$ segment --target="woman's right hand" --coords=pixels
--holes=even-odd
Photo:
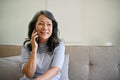
[[[36,41],[36,38],[38,38],[38,35],[36,31],[34,30],[33,30],[31,38],[31,41],[32,49],[35,49],[37,52],[38,44]]]
[[[37,56],[37,52],[38,44],[36,41],[36,39],[38,36],[37,32],[35,31],[33,31],[32,34],[30,42],[31,42],[32,48],[32,52],[29,59],[24,66],[23,71],[23,72],[28,78],[32,78],[36,70],[36,66],[37,60],[36,62],[37,57],[35,56]]]

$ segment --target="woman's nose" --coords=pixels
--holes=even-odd
[[[47,25],[45,24],[43,27],[44,31],[45,30],[47,29]]]

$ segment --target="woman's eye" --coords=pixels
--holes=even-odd
[[[38,23],[38,25],[45,25],[42,23]]]
[[[51,26],[51,24],[46,24],[49,26]]]

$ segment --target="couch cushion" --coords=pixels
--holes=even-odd
[[[20,64],[20,56],[12,56],[14,57],[10,57],[0,58],[0,80],[18,80],[20,77],[21,75],[20,66],[19,62]]]
[[[90,54],[89,60],[90,58],[90,65],[89,69],[90,67],[89,78],[91,80],[120,80],[120,70],[119,63],[118,48],[116,47],[90,47],[90,52],[89,56]]]
[[[88,67],[89,61],[89,47],[85,47],[75,46],[67,46],[66,49],[66,53],[68,53],[70,57],[69,60],[70,60],[69,63],[69,79],[72,80],[88,80],[89,76],[88,78],[89,74],[89,65]]]

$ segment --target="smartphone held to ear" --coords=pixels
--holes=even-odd
[[[38,37],[35,39],[38,44],[39,42],[39,38]]]
[[[35,39],[38,44],[39,42],[39,38],[38,37]],[[36,29],[33,31],[36,32]]]

